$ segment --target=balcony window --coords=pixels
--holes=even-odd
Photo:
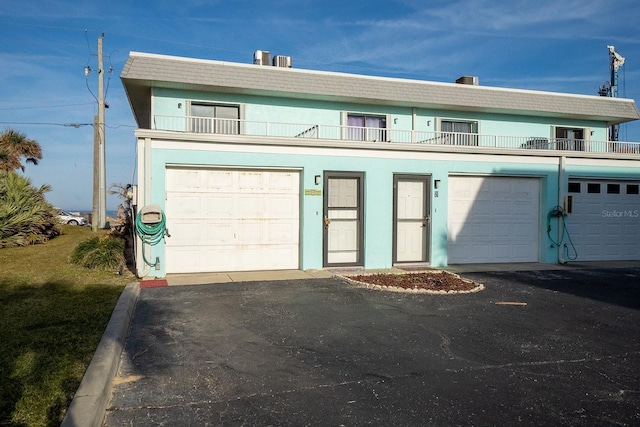
[[[350,140],[367,141],[386,141],[386,135],[387,121],[385,116],[362,115],[352,114],[347,114],[347,125],[346,138]]]
[[[585,129],[581,128],[577,128],[555,127],[555,139],[556,147],[558,150],[585,151]]]
[[[197,133],[235,134],[239,134],[240,126],[239,127],[240,111],[239,106],[229,105],[222,105],[203,103],[191,103],[190,127],[190,131]]]
[[[441,120],[440,125],[441,134],[443,144],[453,145],[476,146],[478,145],[478,136],[477,131],[478,127],[477,122],[467,121],[463,121]]]

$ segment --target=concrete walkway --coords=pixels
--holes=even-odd
[[[324,270],[283,270],[236,272],[180,274],[169,274],[166,278],[169,286],[184,285],[263,281],[313,279],[320,278],[329,278],[335,275],[369,273],[400,273],[417,270],[429,270],[430,266],[414,266],[409,265],[383,269],[366,269],[357,267],[345,268],[331,268]],[[605,262],[579,262],[566,264],[520,263],[474,264],[462,264],[449,266],[441,269],[458,274],[474,272],[509,271],[535,271],[556,270],[626,268],[640,267],[640,261],[609,261]]]

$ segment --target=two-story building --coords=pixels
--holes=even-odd
[[[486,87],[470,76],[447,83],[292,69],[288,58],[276,57],[275,66],[223,62],[131,52],[121,76],[137,125],[138,156],[137,209],[156,204],[163,214],[167,235],[153,244],[138,244],[138,274],[162,277],[171,273],[282,269],[317,269],[347,266],[382,268],[405,264],[440,266],[457,263],[530,262],[554,263],[572,260],[640,260],[640,143],[608,141],[608,127],[640,118],[635,102],[629,99]]]

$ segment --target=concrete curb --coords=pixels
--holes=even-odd
[[[61,427],[78,427],[101,426],[103,422],[106,406],[110,397],[112,383],[117,370],[120,357],[127,335],[130,323],[140,291],[139,283],[132,283],[127,285],[119,298],[106,329],[96,351],[66,414]]]

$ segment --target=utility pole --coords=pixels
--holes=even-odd
[[[93,231],[97,231],[98,228],[104,228],[106,224],[106,162],[105,139],[105,111],[104,88],[104,70],[102,48],[104,33],[98,39],[98,109],[97,121],[94,118],[94,128],[97,123],[97,131],[94,130],[94,167],[92,227]]]
[[[99,119],[96,114],[94,117],[94,138],[93,169],[93,198],[91,222],[92,231],[96,232],[98,229],[100,204],[99,191],[99,186],[100,178],[98,165],[100,161],[100,138]]]

